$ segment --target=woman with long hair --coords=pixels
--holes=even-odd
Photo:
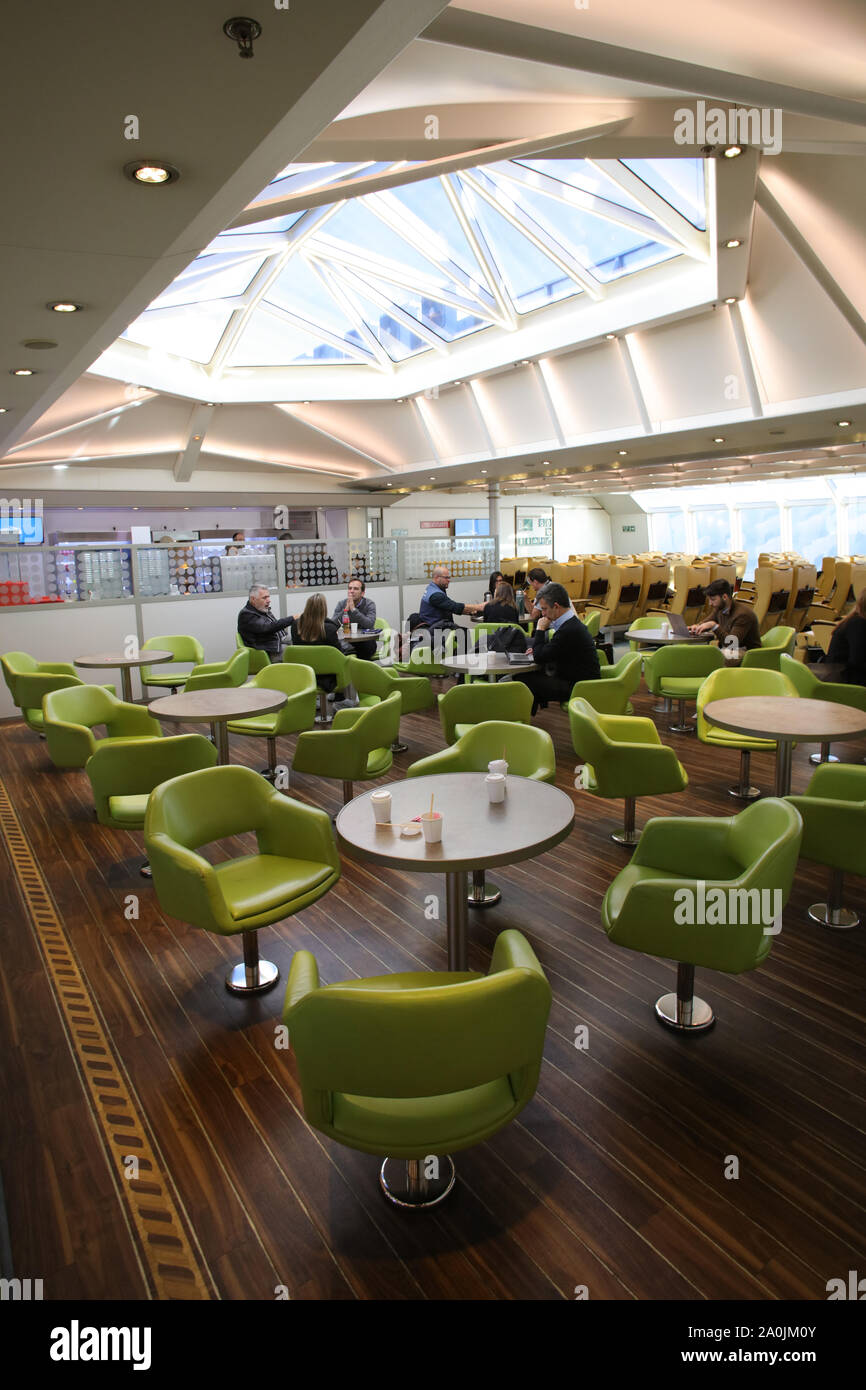
[[[827,663],[838,663],[844,667],[840,678],[843,683],[866,685],[866,587],[858,596],[854,609],[836,628],[833,634],[827,654]]]
[[[493,601],[486,604],[481,615],[483,621],[487,622],[516,623],[518,619],[518,612],[512,585],[504,581],[500,581],[496,586],[493,596]]]
[[[341,652],[337,626],[327,615],[327,606],[325,596],[319,592],[310,596],[301,614],[297,617],[293,617],[290,628],[292,646],[330,646]],[[317,674],[317,685],[328,693],[336,690],[336,676],[327,674]],[[343,691],[336,691],[336,698],[340,700],[343,696]]]
[[[490,576],[488,590],[485,598],[489,597],[489,601],[493,601],[495,597],[496,588],[499,583],[504,582],[504,577],[501,571],[496,570]]]

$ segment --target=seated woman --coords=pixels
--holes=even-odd
[[[504,576],[501,571],[494,571],[490,576],[488,590],[484,596],[486,601],[493,601],[495,598],[496,588],[498,584],[504,582]]]
[[[327,615],[327,607],[324,595],[317,593],[309,598],[301,615],[292,618],[290,629],[292,646],[330,646],[341,652],[337,626]],[[335,691],[337,677],[327,674],[317,674],[317,685],[328,693]],[[336,699],[343,699],[343,691],[336,691]]]
[[[833,634],[827,654],[827,663],[838,663],[844,667],[840,677],[842,683],[866,685],[866,588],[860,593],[853,612],[837,626]]]
[[[480,616],[482,621],[487,622],[515,623],[519,620],[513,587],[502,579],[493,592],[493,602],[486,603]]]

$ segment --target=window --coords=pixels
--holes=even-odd
[[[653,548],[663,552],[682,552],[687,549],[685,512],[679,511],[653,513],[650,518]]]
[[[742,548],[748,555],[746,570],[746,578],[752,578],[760,554],[767,551],[779,551],[781,547],[781,528],[779,507],[774,505],[761,507],[745,507],[740,510],[742,533]]]
[[[820,569],[823,556],[838,554],[837,521],[835,504],[827,502],[814,502],[794,505],[790,509],[792,547]]]
[[[848,545],[849,553],[859,555],[866,554],[866,497],[852,497],[849,506],[849,538]],[[835,552],[827,551],[828,555]]]
[[[730,515],[727,508],[697,509],[693,513],[695,525],[696,545],[699,553],[727,552],[732,548]]]

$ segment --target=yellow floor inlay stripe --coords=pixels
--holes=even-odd
[[[27,907],[78,1066],[120,1192],[140,1242],[139,1257],[147,1273],[151,1296],[160,1299],[210,1299],[216,1296],[211,1279],[188,1238],[170,1182],[162,1172],[139,1109],[92,1000],[88,984],[75,959],[46,884],[3,783],[0,778],[0,826],[18,883]]]

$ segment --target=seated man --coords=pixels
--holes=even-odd
[[[438,565],[434,567],[432,579],[423,595],[419,607],[419,619],[431,628],[452,628],[456,626],[453,620],[454,614],[471,613],[480,613],[483,609],[483,604],[458,603],[447,596],[447,589],[450,582],[450,571],[447,565]]]
[[[376,604],[365,596],[365,582],[354,577],[348,584],[348,596],[337,603],[333,615],[333,621],[341,628],[345,614],[350,624],[356,623],[360,631],[371,631],[371,642],[341,642],[342,649],[363,659],[374,660],[376,653],[375,623],[376,619]]]
[[[291,616],[285,619],[276,619],[271,611],[269,590],[267,586],[259,584],[250,589],[248,602],[238,615],[237,630],[244,644],[253,649],[266,651],[272,661],[280,661],[283,634],[293,621]]]
[[[707,585],[704,592],[710,606],[713,618],[690,626],[689,631],[696,634],[715,631],[720,646],[743,650],[761,648],[760,626],[752,605],[733,600],[731,586],[728,580],[718,579]]]
[[[541,611],[538,605],[538,595],[542,588],[551,582],[542,567],[534,567],[527,573],[527,587],[525,596],[526,616],[535,622],[541,617]]]
[[[568,699],[575,681],[600,677],[599,660],[593,639],[571,607],[568,593],[561,584],[550,582],[538,590],[536,600],[541,614],[531,640],[532,656],[540,670],[515,674],[514,679],[527,684],[533,695],[533,715],[550,700],[560,702]],[[554,634],[548,639],[548,629]]]

